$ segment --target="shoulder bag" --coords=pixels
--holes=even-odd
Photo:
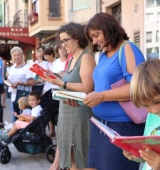
[[[141,124],[145,122],[148,114],[145,108],[137,108],[132,101],[126,101],[124,102],[119,102],[120,105],[128,116],[129,116],[132,121],[137,124]],[[127,82],[125,78],[122,79],[115,83],[111,85],[111,87],[112,89],[117,88],[126,84],[127,84]],[[123,46],[129,41],[125,41],[122,45],[119,50],[119,54],[118,54],[120,66],[121,66],[122,50]]]

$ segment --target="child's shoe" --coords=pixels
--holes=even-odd
[[[13,126],[13,124],[11,123],[5,126],[4,127],[4,128],[7,132],[11,130]]]
[[[9,141],[10,138],[7,136],[7,132],[0,132],[0,140],[4,141],[5,142]]]

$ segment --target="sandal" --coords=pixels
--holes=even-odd
[[[0,139],[5,142],[9,141],[10,138],[8,137],[6,132],[0,132]]]
[[[47,136],[51,138],[56,136],[55,132],[54,134],[52,133],[51,133]]]

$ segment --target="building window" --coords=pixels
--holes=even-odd
[[[72,0],[72,9],[73,11],[78,10],[85,9],[86,8],[90,8],[91,6],[91,0]]]
[[[153,13],[147,13],[146,16],[146,21],[149,21],[153,19],[154,17]]]
[[[148,8],[153,7],[160,6],[160,0],[146,0],[146,7]]]
[[[138,30],[134,32],[134,42],[140,49],[140,30]]]
[[[60,17],[60,0],[49,0],[49,17],[52,18]]]
[[[152,48],[147,48],[147,54],[153,53],[152,52]]]
[[[2,26],[3,15],[2,14],[2,4],[0,4],[0,26]]]
[[[121,22],[121,20],[122,16],[121,18],[121,4],[120,4],[118,5],[117,5],[113,7],[112,8],[112,14],[117,20],[121,25],[122,20]]]
[[[146,32],[146,42],[152,42],[152,32],[150,31],[151,32]]]
[[[156,42],[159,42],[159,30],[157,30],[156,33]]]
[[[36,12],[37,14],[39,11],[38,0],[32,0],[32,11]]]

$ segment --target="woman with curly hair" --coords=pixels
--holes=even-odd
[[[65,101],[61,100],[60,102],[58,122],[57,145],[57,151],[55,160],[50,170],[58,170],[60,165],[61,169],[62,168],[84,169],[88,167],[87,165],[88,157],[89,135],[90,131],[90,118],[92,114],[91,109],[87,106],[83,105],[79,105],[73,100],[67,100]],[[87,47],[88,43],[84,33],[84,26],[72,22],[63,26],[59,29],[58,34],[60,38],[62,46],[65,48],[68,54],[72,54],[73,56],[69,62],[67,69],[62,79],[51,79],[47,76],[45,80],[60,87],[60,90],[69,91],[73,91],[89,93],[93,90],[93,86],[92,73],[95,66],[95,62],[93,58],[85,49]]]

